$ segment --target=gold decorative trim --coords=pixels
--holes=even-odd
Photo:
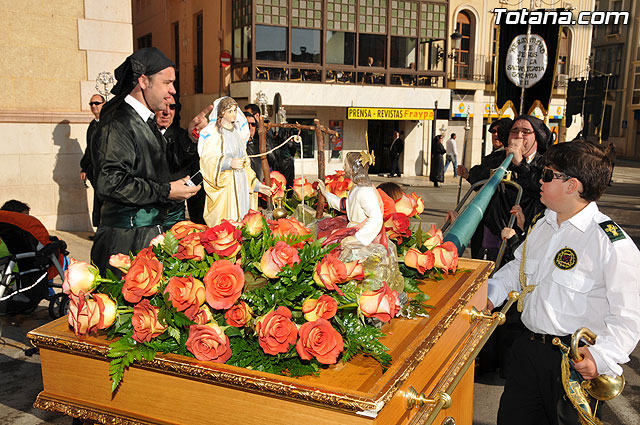
[[[99,423],[115,425],[149,425],[153,422],[146,422],[134,419],[130,417],[115,414],[112,412],[108,412],[98,409],[93,409],[67,402],[63,402],[48,396],[41,392],[32,406],[39,409],[54,412],[60,412],[68,416],[85,420],[91,420]]]
[[[461,369],[465,364],[492,325],[492,320],[483,320],[477,324],[465,340],[465,350],[460,352],[451,362],[452,367],[446,370],[439,382],[433,387],[427,398],[434,400],[437,394],[448,391],[451,384],[460,373],[467,373]],[[423,424],[430,417],[436,406],[436,403],[425,403],[411,420],[408,424]],[[455,392],[454,388],[451,392]]]
[[[58,111],[41,111],[33,110],[29,111],[17,110],[0,110],[0,123],[46,123],[57,124],[63,121],[67,121],[73,124],[89,124],[94,117],[89,111],[85,112],[77,111],[62,112]]]
[[[492,269],[491,263],[487,263],[470,285],[466,288],[461,296],[448,310],[438,324],[418,348],[413,355],[404,361],[404,368],[398,368],[403,371],[395,377],[391,377],[392,383],[375,398],[321,391],[314,387],[286,382],[265,376],[259,377],[242,368],[224,365],[215,365],[205,366],[188,363],[192,359],[176,355],[159,355],[152,361],[141,360],[132,366],[157,372],[161,371],[181,377],[190,377],[201,381],[218,383],[247,391],[252,391],[267,395],[275,394],[282,398],[297,401],[301,400],[313,404],[355,412],[368,410],[379,411],[387,404],[459,315],[486,280]],[[48,348],[108,361],[107,354],[109,349],[105,341],[99,341],[100,345],[96,345],[96,340],[89,341],[56,337],[40,334],[37,329],[27,334],[33,344],[41,348]],[[186,362],[179,359],[188,359]]]
[[[449,310],[448,314],[439,323],[434,329],[430,335],[412,357],[408,358],[405,362],[406,367],[404,368],[402,373],[394,382],[383,396],[377,402],[383,407],[395,394],[408,378],[411,373],[416,369],[419,364],[442,336],[470,301],[475,294],[487,279],[493,268],[493,263],[487,263],[484,270],[475,278],[473,282],[453,306]]]
[[[87,356],[105,359],[109,349],[108,345],[99,345],[80,340],[55,337],[39,334],[37,329],[28,333],[27,336],[33,344],[39,348],[51,348],[75,354],[79,353]]]

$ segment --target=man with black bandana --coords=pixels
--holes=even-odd
[[[208,124],[205,115],[212,110],[211,104],[190,122],[188,133],[191,137],[183,143],[168,144],[158,128],[153,111],[166,109],[174,96],[175,65],[160,51],[154,47],[142,49],[129,56],[115,71],[117,82],[111,92],[116,96],[103,107],[99,124],[95,136],[99,141],[92,157],[95,170],[97,192],[104,204],[101,212],[102,220],[96,233],[90,259],[104,272],[111,254],[134,252],[146,247],[153,238],[162,232],[162,225],[171,201],[182,201],[189,198],[199,190],[200,186],[192,187],[185,185],[189,176],[170,182],[170,173],[179,170],[197,154],[197,142],[191,135]]]

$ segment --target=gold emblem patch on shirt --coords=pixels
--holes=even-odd
[[[612,242],[619,241],[617,240],[625,239],[625,235],[616,223],[610,220],[599,224],[611,241]]]
[[[557,252],[555,256],[554,263],[559,269],[564,270],[568,270],[574,267],[577,263],[577,254],[573,249],[565,247]]]

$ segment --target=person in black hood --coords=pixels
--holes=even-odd
[[[95,189],[103,202],[100,225],[97,230],[91,252],[91,260],[103,273],[107,267],[110,256],[117,253],[134,253],[148,246],[150,241],[162,232],[162,225],[171,201],[184,201],[192,196],[201,188],[184,185],[188,177],[171,181],[170,175],[184,166],[197,152],[195,136],[170,146],[158,128],[153,111],[164,110],[173,102],[175,73],[174,64],[159,50],[153,47],[139,50],[128,57],[114,72],[118,82],[111,91],[116,96],[104,105],[95,135],[97,148],[91,153],[96,183]],[[189,135],[206,125],[205,114],[212,109],[211,105],[192,120],[189,126]]]
[[[540,180],[543,168],[542,155],[552,141],[551,132],[541,119],[527,115],[516,117],[509,129],[506,150],[492,153],[493,162],[486,171],[487,179],[491,169],[499,166],[510,152],[515,156],[507,169],[512,173],[511,179],[522,187],[522,195],[519,206],[515,206],[517,191],[513,186],[499,185],[489,204],[479,228],[483,228],[481,255],[478,257],[496,261],[501,241],[501,233],[507,226],[512,213],[519,217],[520,225],[516,224],[513,229],[515,234],[507,240],[505,252],[500,264],[496,264],[496,270],[514,258],[514,252],[524,239],[533,219],[546,209],[540,199]],[[490,338],[478,357],[478,373],[499,369],[501,376],[505,376],[506,370],[511,366],[508,362],[510,348],[513,341],[524,329],[518,312],[512,309],[507,315],[506,324]],[[475,178],[481,173],[476,173]]]

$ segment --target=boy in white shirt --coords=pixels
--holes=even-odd
[[[578,328],[587,327],[598,336],[595,345],[578,348],[584,359],[573,366],[586,379],[592,379],[601,374],[622,375],[620,364],[627,362],[640,337],[640,252],[628,235],[607,216],[600,212],[596,203],[606,188],[611,171],[611,165],[603,149],[590,143],[572,142],[554,145],[543,156],[544,167],[541,180],[541,200],[548,209],[533,224],[525,243],[516,250],[515,259],[499,270],[489,282],[488,308],[502,304],[511,290],[521,292],[522,321],[528,330],[513,343],[511,354],[511,367],[507,372],[507,379],[498,414],[498,424],[558,424],[558,408],[564,394],[561,379],[561,351],[550,342],[557,335],[566,343]],[[526,282],[519,281],[522,273]]]

